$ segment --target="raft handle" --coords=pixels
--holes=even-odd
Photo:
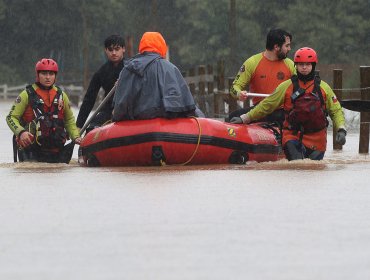
[[[165,155],[163,151],[162,146],[153,146],[152,149],[152,161],[154,165],[159,166],[165,165],[166,159]]]
[[[230,156],[229,159],[229,163],[232,164],[245,164],[249,159],[248,154],[244,151],[233,151]]]

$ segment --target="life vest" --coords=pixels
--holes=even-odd
[[[64,122],[64,107],[63,94],[61,89],[57,87],[57,92],[50,107],[46,105],[44,101],[37,93],[31,85],[25,87],[29,97],[29,103],[34,113],[35,118],[32,122],[28,124],[30,128],[31,133],[35,134],[36,143],[43,148],[49,149],[62,148],[67,140],[67,133],[65,129]]]
[[[293,86],[293,92],[291,96],[291,101],[293,106],[291,110],[287,113],[288,129],[301,132],[301,134],[307,133],[311,133],[319,131],[327,127],[328,125],[327,114],[323,97],[320,87],[321,80],[319,76],[315,76],[314,81],[314,86],[312,92],[306,92],[306,90],[300,87],[298,82],[298,78],[295,74],[291,79]]]

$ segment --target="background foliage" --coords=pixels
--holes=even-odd
[[[319,64],[370,65],[370,0],[329,0],[325,1],[285,0],[127,0],[0,0],[0,83],[17,84],[34,82],[34,62],[43,57],[51,57],[57,60],[61,69],[59,81],[82,83],[104,62],[103,41],[108,35],[116,33],[126,36],[133,36],[135,50],[143,32],[155,30],[163,34],[170,48],[170,60],[183,70],[198,64],[215,64],[217,60],[224,59],[227,63],[227,73],[234,76],[244,59],[265,49],[265,36],[270,28],[279,27],[290,31],[293,35],[293,47],[290,58],[298,47],[311,46],[319,52]],[[230,16],[235,19],[236,33],[230,32]],[[230,14],[230,4],[235,1],[236,14]],[[230,45],[233,39],[235,43],[235,52],[231,53]]]

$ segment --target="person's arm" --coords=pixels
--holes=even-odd
[[[230,88],[230,95],[234,98],[238,100],[243,100],[243,101],[248,97],[244,94],[246,93],[246,89],[249,84],[258,62],[256,59],[256,56],[252,56],[252,57],[246,60],[241,67],[238,72],[235,78],[231,87]]]
[[[77,119],[76,124],[78,128],[82,128],[86,121],[90,113],[93,108],[97,98],[98,93],[101,87],[101,83],[99,71],[93,75],[85,95],[81,106],[79,112]]]
[[[346,138],[347,132],[345,126],[345,119],[343,111],[339,101],[338,101],[336,96],[332,89],[330,87],[326,82],[321,81],[320,87],[321,86],[321,91],[325,91],[326,95],[326,99],[325,103],[327,111],[329,115],[333,122],[334,129],[336,130],[336,136],[335,140],[337,144],[344,145],[346,142]]]
[[[16,136],[18,136],[21,132],[25,131],[25,129],[21,124],[20,122],[28,104],[28,95],[26,91],[27,90],[23,90],[20,94],[16,99],[16,100],[12,106],[10,111],[8,115],[6,117],[6,121],[9,127]]]
[[[321,88],[326,94],[326,108],[329,115],[333,122],[334,127],[337,131],[341,129],[345,129],[345,119],[343,111],[339,101],[337,99],[336,95],[327,83],[323,81],[321,81]]]
[[[63,92],[64,110],[64,118],[65,128],[69,136],[72,140],[76,140],[76,139],[80,138],[79,131],[75,123],[75,118],[72,110],[71,109],[69,98],[68,98],[67,94]]]
[[[249,123],[249,122],[258,120],[270,114],[282,105],[284,104],[285,95],[287,90],[291,84],[291,80],[287,80],[279,85],[272,94],[265,98],[257,105],[250,111],[246,114],[242,115],[241,118],[242,119],[244,123]]]
[[[27,107],[28,103],[28,95],[25,89],[17,98],[10,111],[6,118],[6,121],[9,127],[17,138],[18,140],[18,144],[22,146],[22,147],[26,147],[33,143],[34,139],[34,136],[21,125],[21,119]]]

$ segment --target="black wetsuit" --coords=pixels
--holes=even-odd
[[[103,65],[100,68],[93,76],[91,80],[88,88],[85,95],[81,106],[79,112],[76,123],[77,127],[82,128],[95,104],[99,90],[100,90],[101,86],[105,92],[104,97],[108,94],[114,85],[117,80],[122,69],[124,64],[123,60],[115,67],[112,62],[108,61]],[[112,106],[113,96],[109,100],[95,117],[92,121],[89,127],[88,131],[94,128],[103,124],[107,121],[111,119],[112,110]]]

